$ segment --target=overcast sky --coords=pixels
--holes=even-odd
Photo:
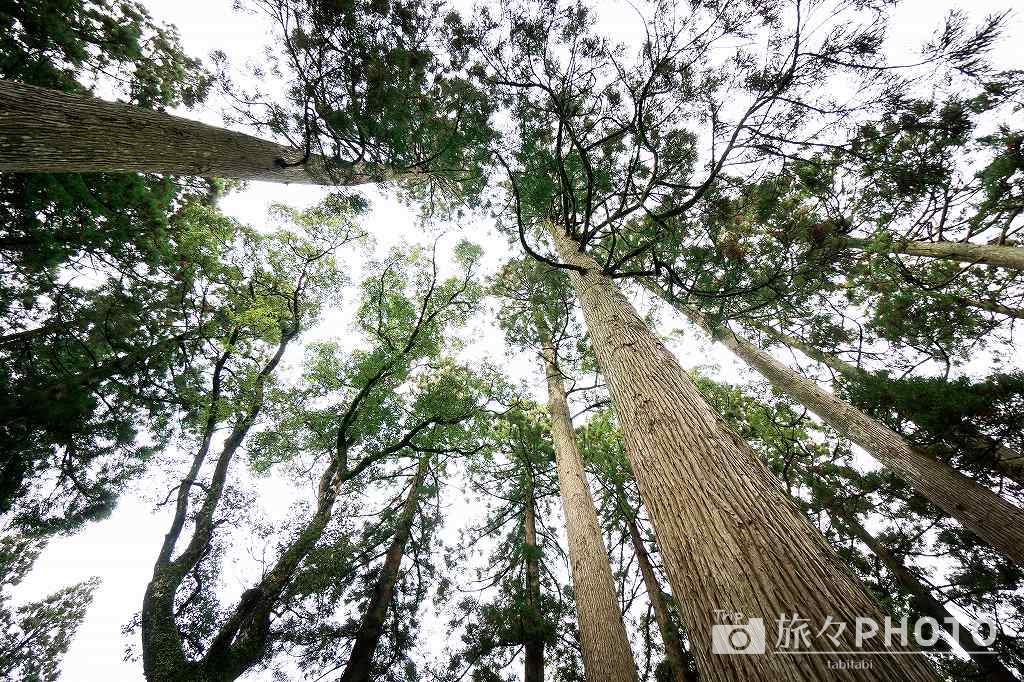
[[[140,663],[122,661],[126,642],[120,630],[139,608],[160,540],[167,527],[167,515],[154,513],[152,493],[125,494],[112,518],[90,526],[72,538],[54,540],[44,553],[19,596],[35,599],[57,588],[95,575],[103,579],[94,603],[63,664],[63,680],[97,682],[135,681],[142,678]],[[259,17],[232,12],[232,0],[144,0],[155,18],[177,26],[187,52],[204,57],[214,50],[222,50],[235,62],[260,58],[260,50],[267,38],[266,27]],[[1010,0],[957,3],[946,0],[914,0],[897,8],[890,36],[891,52],[903,54],[919,45],[947,11],[961,5],[975,19],[1010,6]],[[246,191],[228,198],[223,204],[225,212],[249,224],[262,225],[269,202],[283,201],[300,207],[315,202],[325,192],[321,188],[253,182]],[[382,249],[398,242],[417,242],[421,236],[411,216],[394,202],[376,194],[373,213],[366,222]],[[626,3],[606,0],[600,4],[599,14],[606,27],[615,27],[616,37],[636,45],[631,32],[638,28],[633,11]],[[714,363],[722,367],[723,377],[734,380],[741,374],[732,359],[719,351],[711,352],[705,342],[697,341],[681,359],[685,366]],[[502,357],[501,339],[494,331],[482,326],[474,331],[481,355]],[[470,237],[491,248],[491,262],[504,254],[506,248],[483,223],[472,226]],[[1006,41],[997,50],[997,62],[1002,66],[1021,65],[1023,56]],[[221,125],[221,115],[214,107],[183,114]],[[519,357],[511,366],[513,375],[533,376],[528,363]],[[344,333],[342,320],[335,319],[319,332],[329,335]],[[1012,20],[1009,35],[1024,36],[1019,15]],[[458,225],[446,227],[451,241],[457,238]],[[139,490],[155,488],[151,481]]]

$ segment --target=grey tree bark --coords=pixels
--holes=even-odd
[[[524,512],[524,540],[529,552],[526,569],[527,594],[528,604],[534,616],[540,616],[540,570],[538,554],[535,501],[534,492],[531,485]],[[544,682],[544,640],[536,637],[534,632],[530,632],[524,643],[525,652],[524,663],[524,682]]]
[[[962,441],[962,445],[972,450],[972,455],[996,471],[1019,485],[1024,486],[1024,456],[990,438],[974,429],[968,428],[957,433],[957,437]],[[867,375],[866,371],[845,361],[830,353],[825,352],[790,335],[758,322],[749,320],[744,323],[775,340],[802,352],[807,356],[831,368],[841,375],[852,381],[860,381]],[[656,286],[646,281],[645,286],[657,296],[665,298],[664,292]],[[916,423],[914,414],[900,414],[909,422]],[[952,445],[961,445],[957,441]]]
[[[345,165],[320,156],[312,156],[303,164],[304,151],[180,117],[125,104],[0,79],[0,171],[23,172],[141,172],[279,182],[330,185],[352,185],[411,178],[418,173],[392,173],[385,169],[362,164]]]
[[[952,639],[960,646],[981,669],[987,682],[1018,682],[1018,678],[1009,671],[998,659],[998,652],[983,644],[967,628],[954,626],[945,619],[955,619],[945,605],[938,601],[931,591],[902,561],[864,527],[856,517],[842,509],[837,505],[829,506],[829,513],[848,533],[862,542],[877,556],[896,580],[915,600],[921,611],[938,622]]]
[[[857,655],[852,626],[856,618],[884,619],[881,608],[845,567],[746,442],[734,433],[705,401],[698,388],[597,263],[560,230],[550,227],[561,261],[581,269],[569,273],[588,328],[595,355],[610,392],[643,503],[647,507],[702,678],[713,681],[882,680],[936,680],[925,658],[918,655]],[[779,654],[774,648],[776,623],[793,613],[819,627],[829,617],[852,624],[836,641],[818,637],[812,642],[817,650],[842,652],[842,658],[864,661],[867,670],[833,669],[828,665],[836,656]],[[740,614],[735,620],[762,619],[767,639],[765,655],[712,654],[712,626],[726,624],[725,614]],[[895,641],[888,645],[883,638],[870,638],[860,644],[863,651],[911,651]]]
[[[549,401],[548,406],[551,422],[551,434],[555,452],[559,486],[563,503],[574,594],[577,609],[585,675],[588,682],[626,682],[638,679],[634,660],[623,622],[605,545],[571,421],[562,375],[558,368],[555,348],[549,340],[543,346]]]
[[[697,311],[688,306],[676,303],[674,307],[764,376],[778,389],[815,413],[838,432],[863,448],[885,466],[910,484],[913,488],[995,549],[1003,553],[1019,565],[1024,565],[1024,510],[955,470],[947,464],[913,448],[904,439],[887,427],[861,412],[851,405],[788,368],[725,326],[714,327]]]
[[[897,240],[888,245],[886,252],[941,259],[945,259],[974,264],[984,264],[1019,270],[1024,270],[1024,248],[1001,245],[982,245],[966,242],[933,242],[909,240],[905,241]],[[843,237],[840,242],[845,247],[860,250],[879,247],[872,240],[849,237]]]

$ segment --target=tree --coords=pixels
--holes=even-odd
[[[180,236],[197,223],[198,203],[210,204],[222,185],[191,184],[152,176],[0,173],[0,305],[5,322],[0,331],[5,422],[0,440],[0,510],[17,517],[19,525],[34,532],[69,531],[110,511],[122,483],[138,473],[150,450],[135,438],[143,412],[154,426],[159,426],[163,390],[189,352],[170,337],[198,332],[208,320],[192,308],[194,291],[180,290],[190,271],[183,259],[205,258],[214,245],[185,244]],[[90,87],[108,87],[146,109],[201,101],[209,84],[208,73],[184,53],[172,28],[156,25],[142,7],[133,2],[15,0],[0,10],[0,79],[13,79],[70,93],[86,92]]]
[[[0,117],[0,169],[27,172],[140,172],[339,185],[438,179],[446,190],[461,184],[480,186],[479,169],[490,134],[487,122],[492,109],[487,99],[460,75],[466,56],[466,38],[455,13],[443,14],[441,4],[359,2],[335,6],[304,0],[253,0],[250,4],[266,14],[276,26],[278,43],[268,53],[270,71],[294,77],[286,102],[277,101],[261,92],[241,92],[225,76],[221,80],[244,106],[243,118],[289,142],[285,145],[162,113],[8,82],[0,83],[5,112]]]
[[[559,495],[553,464],[554,456],[547,419],[540,408],[524,398],[512,394],[511,407],[497,414],[491,422],[490,444],[467,462],[468,483],[488,510],[483,522],[466,529],[455,563],[468,566],[472,549],[487,547],[487,563],[464,589],[482,596],[464,599],[458,605],[450,626],[463,628],[462,646],[453,653],[449,665],[452,679],[458,679],[471,669],[476,679],[499,681],[501,672],[513,669],[514,660],[522,653],[523,680],[541,682],[546,678],[580,679],[580,657],[576,618],[569,589],[562,590],[561,577],[566,557],[552,523],[551,500]],[[483,594],[496,589],[494,597],[486,600]]]
[[[704,180],[692,181],[692,138],[675,127],[683,110],[676,98],[690,86],[688,74],[664,68],[689,57],[688,48],[696,54],[688,64],[698,64],[706,23],[689,35],[671,24],[653,36],[631,72],[616,68],[615,50],[587,32],[587,11],[578,7],[524,22],[522,35],[493,51],[511,55],[495,67],[495,80],[521,99],[516,169],[507,161],[517,235],[532,256],[567,270],[587,324],[599,368],[608,385],[644,505],[651,516],[675,597],[679,600],[701,672],[712,680],[742,675],[781,678],[806,676],[789,657],[716,657],[709,654],[715,609],[774,620],[795,603],[811,621],[832,617],[883,616],[872,599],[850,576],[816,530],[808,524],[755,454],[718,419],[675,360],[612,282],[646,270],[644,259],[661,267],[660,251],[673,234],[663,227],[689,210],[713,183],[740,135],[755,149],[759,135],[787,138],[783,118],[757,118],[759,110],[782,98],[812,105],[795,74],[801,69],[828,70],[845,61],[822,56],[840,47],[847,34],[815,51],[800,42],[803,14],[790,34],[771,25],[768,33],[793,56],[770,66],[771,73],[743,73],[755,99]],[[873,669],[873,675],[932,680],[934,674],[918,656],[882,656],[890,670]],[[546,233],[554,244],[553,255],[544,255],[526,241],[531,231]],[[877,64],[869,50],[849,71],[871,73]],[[568,52],[565,60],[557,58],[547,43],[556,35]],[[635,117],[615,105],[615,98],[635,106]],[[732,17],[726,12],[710,18],[727,26]],[[786,552],[779,553],[777,538],[786,538]],[[819,659],[819,675],[833,675]],[[657,137],[647,126],[660,121]],[[848,651],[851,646],[837,641],[830,644]],[[612,102],[610,113],[602,113],[605,101]],[[765,124],[745,128],[747,119]],[[539,56],[540,72],[532,69]]]
[[[623,542],[631,551],[640,573],[650,606],[654,614],[664,653],[664,662],[656,668],[656,678],[679,682],[692,682],[698,679],[698,673],[692,653],[685,647],[678,622],[678,610],[672,598],[664,590],[648,545],[647,533],[642,529],[636,496],[632,489],[635,481],[625,454],[621,433],[615,425],[611,410],[603,410],[592,417],[580,434],[580,442],[584,460],[595,473],[602,488],[603,526],[624,535]]]
[[[510,340],[535,351],[540,347],[547,386],[548,400],[547,405],[569,548],[574,596],[576,601],[585,672],[589,679],[602,680],[636,679],[636,669],[616,596],[606,549],[577,443],[558,357],[558,348],[565,340],[571,322],[567,314],[565,279],[542,264],[526,261],[506,265],[496,289],[508,297],[507,309],[503,312],[507,334]]]
[[[194,202],[175,216],[175,237],[164,244],[164,261],[147,265],[135,264],[96,287],[53,287],[36,293],[47,322],[32,335],[9,338],[3,349],[7,362],[0,376],[6,391],[0,405],[5,420],[0,436],[3,489],[0,498],[0,509],[13,513],[21,525],[39,530],[69,530],[110,510],[122,485],[134,476],[166,435],[169,413],[188,402],[194,355],[224,319],[214,292],[221,290],[232,276],[231,264],[221,261],[238,226],[208,205]],[[153,439],[148,443],[138,435],[144,431]],[[146,414],[147,428],[139,428]]]
[[[0,674],[6,678],[46,682],[59,679],[61,659],[66,652],[93,599],[93,593],[100,583],[96,577],[81,583],[63,588],[39,601],[27,603],[16,607],[8,603],[9,592],[22,582],[43,549],[45,543],[25,536],[7,532],[0,540],[0,633],[4,636],[0,647]]]
[[[1024,532],[1017,534],[1017,528],[1024,528],[1024,512],[995,493],[961,474],[948,465],[914,449],[894,432],[786,367],[732,331],[709,322],[697,310],[678,304],[677,309],[769,379],[778,389],[812,410],[840,433],[849,437],[898,475],[908,480],[914,488],[995,548],[1018,563],[1024,563]]]
[[[910,422],[918,429],[919,435],[928,435],[927,445],[935,446],[938,439],[966,450],[965,459],[978,466],[1005,476],[1019,485],[1024,483],[1021,455],[1002,443],[1003,437],[994,438],[977,429],[978,411],[991,411],[994,396],[1012,398],[1017,378],[1011,374],[999,375],[977,384],[963,379],[953,382],[942,379],[917,378],[895,379],[887,373],[873,373],[809,344],[794,336],[754,320],[746,320],[747,324],[770,339],[797,350],[832,369],[841,378],[855,406],[881,418],[891,414],[895,419],[884,420],[893,428],[899,428],[899,422]],[[1011,430],[1015,421],[1012,411],[1007,409],[1006,424]],[[1000,422],[998,431],[1008,431]]]
[[[442,455],[471,449],[472,420],[487,396],[486,382],[453,363],[442,361],[445,332],[471,313],[477,296],[472,274],[478,250],[464,243],[457,250],[464,269],[462,276],[443,280],[419,250],[379,263],[363,284],[363,296],[354,321],[369,342],[368,347],[344,357],[332,343],[314,346],[303,387],[295,393],[272,390],[274,373],[286,349],[336,286],[339,275],[330,257],[338,229],[319,244],[283,234],[283,246],[269,245],[267,271],[254,270],[252,295],[238,300],[237,322],[225,344],[218,346],[203,414],[195,423],[195,456],[177,491],[176,514],[155,565],[141,613],[142,651],[147,680],[234,679],[255,665],[266,662],[276,643],[296,641],[307,651],[307,664],[317,665],[326,641],[337,666],[339,631],[328,620],[350,583],[352,571],[373,561],[372,544],[366,560],[334,515],[338,502],[366,483],[366,476],[410,456]],[[254,464],[262,470],[309,456],[305,471],[320,470],[315,500],[284,533],[275,560],[233,606],[225,610],[216,607],[216,596],[202,589],[216,566],[218,516],[234,512],[225,488],[232,460],[248,436],[259,455]],[[377,618],[363,621],[371,628],[345,630],[357,643],[352,656],[362,655],[366,673],[379,669],[372,659],[379,638]],[[206,485],[198,486],[197,479],[222,420],[231,424]],[[371,539],[404,546],[410,513],[407,508],[396,527],[371,534]],[[201,488],[190,535],[178,555],[174,554],[188,520],[194,486]],[[393,587],[402,547],[398,547],[376,584]],[[249,436],[265,408],[281,417],[272,428]],[[294,598],[290,613],[309,613],[310,618],[281,617],[280,604]],[[308,612],[306,600],[328,609]],[[381,604],[370,598],[371,609]]]
[[[894,616],[909,612],[910,616],[933,618],[945,635],[931,650],[947,678],[980,677],[986,679],[1017,680],[1004,663],[1018,660],[1014,650],[1002,644],[1013,640],[997,632],[995,647],[984,644],[962,623],[979,615],[970,605],[975,599],[945,592],[931,574],[934,570],[915,566],[913,555],[945,556],[949,564],[963,562],[964,573],[949,579],[956,584],[980,583],[978,577],[967,577],[986,559],[969,559],[944,553],[942,546],[948,542],[968,553],[972,551],[971,543],[942,533],[929,538],[929,531],[937,524],[935,510],[889,474],[866,474],[857,467],[848,445],[782,400],[758,396],[699,375],[695,378],[704,394],[724,418],[732,424],[785,479],[790,492],[808,517],[826,528],[829,539],[854,571],[860,574]],[[969,663],[950,655],[945,640],[967,652]],[[857,548],[859,542],[879,559],[873,566]],[[1013,585],[1019,572],[1012,569],[1005,575]],[[883,532],[872,534],[863,524],[884,528]],[[1002,591],[996,587],[990,597]]]

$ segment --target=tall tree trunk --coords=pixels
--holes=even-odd
[[[883,620],[883,611],[846,568],[750,447],[724,423],[702,396],[695,384],[593,258],[580,252],[576,243],[551,225],[561,262],[580,268],[569,273],[584,314],[596,358],[610,392],[643,503],[650,513],[669,577],[703,679],[715,681],[898,680],[936,680],[923,655],[864,656],[866,670],[832,669],[828,665],[832,657],[809,655],[711,655],[712,625],[725,624],[723,613],[742,614],[739,619],[761,618],[765,623],[766,650],[773,651],[775,623],[794,611],[814,625],[824,623],[829,616],[852,624],[857,617]],[[820,637],[812,643],[817,650],[842,651],[844,658],[857,659],[853,632],[848,630],[835,642]],[[870,638],[861,645],[863,650],[909,650],[885,645],[884,638]]]
[[[665,597],[653,568],[650,558],[631,509],[623,507],[623,513],[637,560],[662,638],[666,656],[671,670],[671,682],[696,682],[697,676],[690,673],[686,661],[690,656],[683,647],[678,630],[672,619]],[[624,500],[624,496],[620,492],[620,500]]]
[[[1024,510],[1015,506],[995,493],[953,469],[949,465],[913,448],[898,434],[841,399],[791,370],[725,326],[712,327],[700,313],[688,306],[676,303],[674,307],[718,340],[772,383],[777,389],[811,410],[838,432],[859,445],[889,469],[909,483],[913,488],[994,548],[1024,567]]]
[[[992,265],[1011,269],[1024,270],[1024,248],[1001,245],[982,245],[966,242],[933,242],[909,240],[897,240],[883,246],[873,240],[843,237],[840,242],[842,246],[853,249],[862,250],[882,248],[889,253],[953,260],[966,263]]]
[[[539,550],[537,545],[535,499],[532,478],[524,513],[524,538],[527,551],[526,568],[527,603],[530,612],[530,618],[524,644],[525,657],[524,682],[544,682],[544,641],[537,626],[541,623]]]
[[[395,174],[363,164],[346,165],[315,155],[302,164],[296,165],[304,156],[303,151],[258,138],[140,107],[0,79],[0,171],[23,172],[137,172],[330,185],[355,185],[411,176],[415,173]]]
[[[552,439],[555,452],[559,486],[563,503],[575,601],[577,608],[585,674],[588,682],[625,682],[638,679],[635,664],[623,622],[605,545],[572,424],[561,372],[557,366],[556,351],[550,340],[544,340],[543,349],[547,382]]]
[[[950,444],[970,450],[969,456],[1018,484],[1024,487],[1024,456],[1008,447],[979,432],[968,423],[956,428]],[[745,324],[831,368],[844,377],[854,382],[862,382],[869,372],[804,342],[798,338],[756,321],[744,320]],[[656,295],[665,298],[664,292],[654,284],[645,281],[645,286]],[[914,414],[901,411],[899,416],[917,425]],[[929,409],[928,404],[922,404],[921,409]]]
[[[372,662],[379,641],[384,631],[388,609],[398,581],[400,568],[418,505],[420,490],[428,469],[430,458],[428,454],[421,458],[404,503],[403,510],[387,553],[376,585],[365,610],[365,614],[340,682],[367,682],[371,680]]]
[[[1019,682],[1017,678],[999,661],[998,652],[983,644],[965,627],[955,627],[945,620],[955,618],[944,605],[938,601],[927,586],[896,556],[864,527],[855,516],[837,505],[829,505],[829,513],[851,535],[865,544],[879,558],[903,589],[913,597],[918,608],[927,616],[936,620],[948,634],[970,657],[984,673],[983,679],[989,682]]]

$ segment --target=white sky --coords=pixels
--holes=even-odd
[[[139,608],[157,550],[168,523],[167,514],[153,512],[153,499],[125,494],[111,519],[90,526],[72,538],[55,539],[44,553],[18,596],[26,599],[37,598],[60,587],[96,575],[103,579],[92,607],[64,661],[62,679],[70,682],[133,681],[142,679],[141,663],[122,660],[126,642],[120,630]],[[232,12],[232,0],[145,0],[155,19],[177,25],[187,52],[204,57],[215,49],[223,50],[235,63],[258,58],[268,35],[261,17]],[[902,4],[895,12],[891,35],[892,52],[902,53],[919,45],[947,11],[961,6],[975,19],[1010,6],[1013,0],[975,0],[967,4],[943,0],[916,0]],[[221,207],[238,220],[259,226],[264,220],[268,203],[280,200],[300,207],[316,202],[326,190],[307,186],[252,183],[246,191],[229,197]],[[382,249],[400,242],[418,242],[421,236],[411,216],[395,202],[379,195],[373,201],[374,211],[365,223]],[[684,366],[715,364],[722,368],[721,377],[733,381],[746,374],[730,356],[695,337],[687,337],[687,352],[679,357]],[[625,2],[606,0],[600,4],[599,17],[621,40],[636,44],[628,32],[637,28],[634,11]],[[466,235],[489,249],[492,264],[506,252],[505,244],[484,224],[474,224],[465,230]],[[483,326],[473,332],[479,354],[502,358],[502,339],[496,331]],[[1021,65],[1024,54],[1005,40],[997,52],[997,61],[1001,66]],[[529,358],[515,358],[506,363],[514,377],[532,376]],[[182,114],[220,126],[220,114],[214,107]],[[335,316],[323,331],[327,335],[344,334],[343,322]],[[1012,20],[1009,35],[1023,36],[1021,15]],[[451,225],[445,242],[455,243],[459,226]],[[665,333],[679,325],[666,316],[661,317],[671,323],[664,328]]]

